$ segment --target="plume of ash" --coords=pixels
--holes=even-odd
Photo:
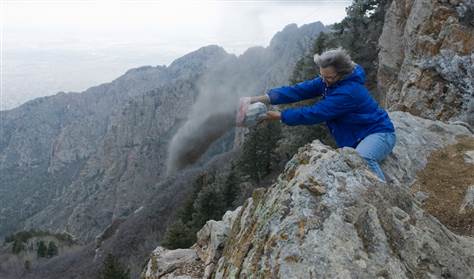
[[[231,129],[235,127],[236,114],[239,98],[245,95],[248,96],[253,92],[242,91],[237,75],[232,71],[236,71],[223,66],[210,73],[201,79],[198,85],[199,91],[199,95],[188,116],[188,120],[177,132],[172,139],[168,150],[167,169],[167,175],[171,174],[197,161],[205,152],[213,142],[219,138]]]

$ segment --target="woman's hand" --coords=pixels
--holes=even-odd
[[[250,103],[261,102],[265,104],[269,104],[270,102],[268,95],[264,94],[265,95],[255,96],[250,97]]]
[[[262,114],[257,118],[258,123],[262,123],[263,121],[272,120],[280,120],[281,118],[281,113],[278,111],[274,111],[270,110],[272,111],[268,111],[264,114]]]
[[[265,119],[272,120],[281,120],[281,112],[277,111],[269,111],[265,114],[267,114],[267,118]]]

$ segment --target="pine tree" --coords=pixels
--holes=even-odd
[[[214,177],[210,174],[208,173],[204,173],[200,175],[199,175],[193,184],[193,191],[192,196],[188,198],[183,207],[179,210],[177,214],[184,224],[188,223],[188,222],[192,221],[192,215],[195,211],[194,206],[194,202],[196,199],[199,193],[203,188],[203,187],[209,183],[213,183],[211,182],[214,181]]]
[[[197,178],[194,183],[194,191],[190,198],[185,203],[178,213],[178,220],[169,226],[160,244],[168,249],[187,248],[196,242],[196,234],[209,219],[220,220],[222,216],[228,209],[232,208],[232,204],[239,191],[237,178],[235,168],[232,168],[229,174],[204,173]]]
[[[37,251],[37,257],[46,257],[47,255],[47,247],[44,242],[44,241],[40,240],[42,241],[39,241]]]
[[[160,245],[161,245],[169,249],[188,248],[195,243],[196,239],[195,234],[192,234],[190,229],[187,225],[186,226],[181,219],[179,219],[168,227],[166,232]]]
[[[102,270],[100,271],[99,276],[100,279],[129,279],[130,277],[130,271],[129,269],[125,270],[119,262],[117,258],[113,255],[109,253],[104,261]]]
[[[162,240],[161,245],[169,249],[186,248],[190,247],[196,240],[196,233],[202,226],[208,219],[204,220],[203,224],[202,220],[206,214],[202,208],[198,208],[200,202],[196,202],[199,196],[203,196],[202,192],[207,191],[208,185],[214,183],[216,177],[211,173],[203,173],[197,177],[193,184],[193,193],[187,200],[182,207],[177,213],[178,220],[168,227]]]
[[[392,0],[355,0],[353,4],[346,9],[347,15],[341,22],[335,25],[341,46],[348,50],[353,60],[362,65],[366,71],[367,77],[367,85],[371,91],[376,89],[376,79],[378,55],[378,40],[382,31],[384,20],[385,12]]]
[[[274,149],[278,140],[281,138],[281,128],[280,123],[273,122],[269,122],[252,130],[244,143],[241,156],[238,164],[241,171],[246,174],[249,175],[252,180],[258,183],[267,175],[272,171],[272,162],[274,158]]]
[[[19,254],[23,249],[24,251],[24,244],[22,240],[20,239],[15,239],[13,243],[12,250],[12,252],[15,254]]]
[[[58,248],[54,242],[52,241],[50,241],[48,245],[47,253],[47,257],[49,257],[50,258],[55,256],[58,255]]]
[[[224,193],[223,193],[225,205],[226,205],[226,210],[233,209],[234,205],[235,204],[233,204],[240,192],[239,185],[239,178],[237,174],[237,170],[235,165],[236,164],[232,163],[230,171],[226,178],[224,186]]]
[[[225,203],[222,192],[219,188],[219,183],[215,183],[208,185],[201,190],[194,202],[194,212],[192,218],[191,228],[193,232],[197,232],[205,224],[207,220],[220,220],[220,219],[225,211]]]

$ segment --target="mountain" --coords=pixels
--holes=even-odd
[[[295,63],[309,48],[320,31],[328,31],[320,22],[298,27],[292,23],[275,35],[268,47],[251,48],[239,57],[227,53],[219,46],[208,46],[177,59],[169,66],[147,66],[129,70],[124,75],[109,83],[93,87],[81,93],[59,93],[53,96],[36,99],[14,109],[0,112],[4,124],[0,132],[0,169],[3,174],[0,179],[0,191],[1,215],[0,236],[5,236],[19,230],[39,229],[55,233],[68,233],[83,247],[45,262],[33,262],[32,267],[35,272],[21,276],[40,276],[44,278],[73,277],[83,278],[95,275],[107,252],[127,253],[130,263],[144,262],[149,252],[156,246],[168,223],[172,221],[176,211],[188,195],[200,168],[208,168],[219,158],[215,155],[233,148],[232,129],[208,148],[193,168],[168,176],[165,172],[170,143],[176,134],[194,120],[220,111],[215,101],[222,100],[222,107],[236,105],[239,96],[256,95],[271,87],[287,84]],[[7,256],[6,262],[22,266],[21,257]],[[192,112],[202,103],[209,108],[196,117]],[[0,265],[0,275],[9,279],[8,269]],[[138,263],[132,272],[137,275],[142,270]]]
[[[185,118],[186,113],[198,93],[191,85],[199,74],[212,64],[228,55],[222,48],[211,46],[197,51],[174,62],[166,69],[162,67],[144,67],[130,70],[122,76],[110,83],[91,88],[83,93],[60,93],[54,96],[37,99],[15,109],[1,112],[3,121],[0,168],[3,174],[0,183],[2,191],[2,218],[1,234],[24,228],[43,228],[69,232],[79,239],[93,239],[97,233],[110,223],[113,217],[127,214],[140,198],[140,190],[136,191],[137,197],[126,197],[123,187],[133,189],[157,181],[160,172],[158,156],[165,156],[165,150],[159,150],[159,145],[166,141],[166,133],[172,132],[172,127],[179,124],[179,117]],[[154,163],[149,163],[140,171],[145,173],[135,184],[125,179],[127,167],[135,153],[145,152]],[[145,129],[133,130],[142,121],[150,126]],[[148,106],[138,110],[133,106],[145,102]],[[172,107],[173,114],[168,113]],[[76,231],[83,230],[83,234]]]
[[[474,268],[474,190],[474,138],[469,107],[473,99],[472,74],[469,67],[473,6],[471,1],[391,1],[380,38],[377,82],[397,131],[397,146],[382,165],[389,183],[382,185],[352,148],[337,149],[303,134],[318,130],[318,125],[296,130],[286,127],[261,126],[253,130],[233,129],[231,121],[238,97],[260,94],[270,87],[286,83],[295,61],[302,56],[317,32],[310,28],[291,25],[275,36],[268,48],[252,48],[237,58],[213,47],[200,49],[221,54],[221,58],[205,64],[202,71],[188,71],[187,79],[167,83],[126,100],[126,104],[112,115],[100,146],[85,162],[71,185],[77,186],[58,195],[58,199],[69,199],[67,203],[56,201],[36,215],[25,220],[23,228],[42,226],[72,233],[82,241],[82,246],[59,256],[26,264],[27,254],[0,254],[0,278],[92,278],[97,276],[108,254],[112,254],[131,271],[132,278],[292,278],[335,277],[356,278],[473,278]],[[199,223],[195,244],[178,249],[166,249],[163,244],[170,229],[177,223],[212,216]],[[168,100],[157,97],[164,92],[176,92],[176,97],[168,103],[183,109],[168,111],[167,129],[149,128],[159,117],[160,105]],[[377,8],[373,1],[354,1],[349,11],[358,15],[352,22],[367,27],[371,14],[359,14],[366,7]],[[241,191],[228,212],[214,206],[223,203],[225,186]],[[196,231],[182,225],[172,237],[185,238]],[[154,178],[146,170],[159,170],[155,180],[149,184],[140,178]],[[234,171],[235,159],[246,167],[248,172]],[[74,214],[60,211],[70,203],[74,205]],[[51,227],[40,224],[55,219],[55,214],[62,214]],[[255,168],[264,168],[266,177],[254,172]],[[239,174],[239,184],[229,180]],[[199,205],[207,213],[200,217]],[[11,241],[3,247],[13,249]],[[189,65],[186,58],[180,62]],[[279,166],[271,168],[269,162]]]

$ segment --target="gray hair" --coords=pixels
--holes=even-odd
[[[317,54],[314,55],[314,62],[322,68],[326,68],[332,66],[338,74],[344,76],[349,74],[352,72],[354,65],[350,56],[344,48],[338,47],[340,48],[332,49],[328,50],[322,53],[321,55]]]

